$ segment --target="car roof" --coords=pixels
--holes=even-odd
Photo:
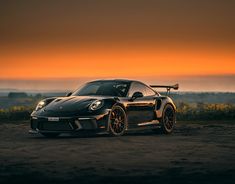
[[[88,83],[97,82],[130,82],[128,83],[134,82],[138,82],[143,83],[141,82],[136,80],[122,79],[100,79],[102,80],[97,80],[91,81]]]
[[[129,83],[136,82],[140,83],[151,89],[155,92],[155,93],[160,94],[157,92],[149,86],[146,84],[142,82],[137,80],[123,79],[102,79],[100,80],[96,80],[88,82],[88,83],[99,82],[125,82]]]

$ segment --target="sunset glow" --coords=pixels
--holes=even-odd
[[[159,76],[163,75],[168,76],[203,75],[218,75],[235,74],[235,53],[231,51],[214,49],[171,48],[159,48],[149,47],[138,48],[133,46],[132,48],[93,48],[53,48],[41,50],[23,49],[14,50],[3,53],[2,52],[0,57],[1,63],[1,78],[10,78],[14,79],[19,78],[28,79],[35,78],[52,78],[75,77],[115,77],[154,76]]]
[[[215,76],[215,78],[222,77],[226,84],[225,90],[230,87],[231,80],[235,80],[235,28],[232,17],[234,17],[234,2],[189,1],[185,0],[175,1],[145,1],[141,0],[131,1],[127,0],[113,1],[102,0],[100,1],[70,1],[66,3],[62,1],[43,2],[23,1],[19,3],[0,2],[0,12],[5,16],[0,16],[1,25],[0,34],[0,83],[4,80],[3,88],[7,87],[7,80],[36,80],[94,78],[135,78],[141,80],[145,78],[152,79],[164,79],[170,82],[174,79],[179,82],[177,78],[189,80],[189,76],[196,77],[199,82],[202,76],[207,77]],[[217,83],[213,78],[210,83]]]

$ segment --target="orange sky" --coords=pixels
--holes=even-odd
[[[159,76],[163,75],[168,76],[201,75],[218,75],[235,74],[235,51],[227,49],[209,48],[183,48],[161,46],[161,48],[152,46],[148,48],[148,46],[142,47],[137,47],[133,45],[131,48],[112,47],[96,48],[98,47],[82,48],[60,48],[20,49],[14,50],[13,48],[1,53],[0,57],[1,65],[1,74],[0,78],[9,79],[53,78],[74,77],[122,77],[151,76]]]
[[[235,75],[235,27],[234,23],[235,11],[234,12],[235,2],[226,0],[222,1],[216,0],[193,1],[183,0],[174,1],[156,0],[121,0],[117,1],[103,0],[85,1],[87,0],[69,1],[51,0],[50,2],[40,1],[22,1],[15,3],[4,1],[0,1],[0,26],[0,79],[36,79],[93,77],[91,78],[110,77],[126,78],[130,77],[182,76]]]

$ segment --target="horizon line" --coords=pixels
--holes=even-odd
[[[45,77],[22,78],[0,78],[0,80],[10,80],[8,81],[15,80],[51,80],[62,80],[60,79],[67,80],[85,79],[95,79],[93,78],[102,79],[123,79],[140,78],[151,78],[168,77],[175,77],[179,78],[192,77],[235,77],[235,73],[230,73],[226,74],[203,74],[181,75],[155,75],[135,76],[128,76],[130,77],[124,76],[123,77],[117,76],[102,76],[92,77],[88,76],[74,77]]]

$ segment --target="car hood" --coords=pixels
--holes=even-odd
[[[62,112],[71,111],[78,111],[83,109],[88,108],[88,107],[93,101],[97,99],[97,98],[86,97],[72,96],[70,97],[63,97],[57,98],[47,105],[44,109],[46,111],[58,111]]]
[[[111,102],[118,100],[113,97],[93,96],[71,96],[67,97],[60,97],[56,98],[43,108],[37,111],[33,111],[31,115],[31,116],[52,117],[74,117],[81,116],[96,115],[104,112],[106,108],[108,108],[111,103],[109,102],[113,101]],[[101,100],[105,101],[103,107],[96,111],[90,111],[89,108],[90,104],[96,100]]]

